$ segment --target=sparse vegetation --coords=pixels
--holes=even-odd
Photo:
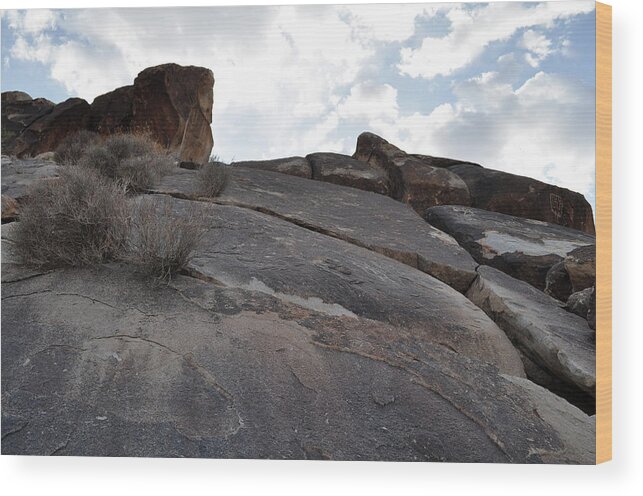
[[[100,175],[97,171],[76,166],[70,166],[61,170],[60,178],[42,180],[33,186],[20,212],[20,221],[17,225],[16,232],[17,251],[27,265],[49,268],[97,264],[117,258],[125,245],[129,230],[128,200],[123,186]]]
[[[102,141],[95,143],[86,149],[78,164],[83,167],[95,169],[107,177],[123,181],[128,189],[138,191],[150,188],[159,180],[161,176],[168,173],[175,165],[171,155],[167,153],[156,143],[145,135],[116,134],[106,138]]]
[[[134,209],[132,225],[133,230],[128,249],[128,260],[141,268],[144,273],[160,281],[168,281],[187,265],[204,232],[204,219],[195,206],[189,208],[179,216],[172,211],[171,204],[167,201],[160,205],[154,203],[143,198]]]
[[[197,173],[197,177],[199,184],[199,194],[203,196],[212,198],[220,195],[227,185],[229,178],[229,172],[227,168],[223,163],[211,161],[203,166]]]
[[[58,164],[73,165],[77,165],[87,148],[100,141],[100,136],[96,133],[86,130],[81,130],[69,135],[62,140],[56,149],[54,155],[54,159]]]

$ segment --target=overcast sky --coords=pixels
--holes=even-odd
[[[214,153],[224,161],[269,158],[323,151],[353,154],[357,134],[369,129],[407,151],[469,160],[494,168],[534,177],[579,191],[594,205],[595,173],[595,21],[594,2],[585,0],[547,3],[410,4],[280,7],[227,7],[3,11],[2,18],[2,90],[20,90],[58,102],[75,95],[91,101],[96,96],[131,82],[143,68],[168,62],[209,67],[215,75]]]

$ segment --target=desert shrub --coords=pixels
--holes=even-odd
[[[194,204],[179,213],[173,211],[170,201],[163,201],[161,205],[147,198],[143,198],[134,208],[132,214],[132,232],[128,249],[128,257],[129,261],[140,267],[145,274],[161,281],[168,281],[185,267],[191,259],[194,250],[205,232],[205,221],[202,215]]]
[[[159,145],[144,135],[116,134],[108,137],[103,141],[89,146],[79,161],[79,165],[86,168],[93,168],[109,178],[122,180],[128,189],[139,190],[147,189],[154,185],[162,175],[166,174],[175,166],[171,155],[167,154]]]
[[[31,187],[25,203],[21,205],[20,220],[16,228],[16,248],[25,263],[33,266],[51,268],[67,266],[92,265],[117,258],[124,248],[129,230],[129,212],[128,203],[123,186],[101,175],[96,171],[75,166],[62,168],[59,178],[42,180]]]
[[[54,153],[54,161],[60,164],[71,165],[76,165],[88,147],[100,141],[100,136],[96,133],[86,130],[81,130],[65,137],[59,144]]]
[[[206,164],[198,171],[197,176],[199,187],[199,194],[203,196],[212,198],[218,196],[224,191],[229,179],[229,172],[227,168],[224,164],[217,162],[210,162]]]

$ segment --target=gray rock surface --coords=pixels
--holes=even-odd
[[[587,320],[590,328],[595,329],[596,300],[594,287],[589,287],[571,294],[566,303],[565,308],[571,312]]]
[[[512,341],[529,359],[552,375],[575,386],[591,395],[595,395],[596,372],[595,367],[595,359],[596,353],[594,333],[589,327],[586,320],[564,310],[557,301],[526,283],[513,278],[491,267],[479,266],[478,271],[479,276],[467,292],[467,297],[486,312],[507,334]]]
[[[569,274],[569,278],[572,285],[573,292],[578,292],[590,287],[595,286],[596,276],[596,245],[584,246],[574,250],[568,254],[564,261],[565,270]]]
[[[519,355],[505,335],[484,313],[460,293],[429,275],[369,250],[302,228],[278,218],[238,207],[180,200],[165,196],[146,196],[139,201],[151,202],[163,213],[170,211],[179,218],[196,215],[208,229],[195,251],[187,269],[193,276],[224,285],[264,293],[279,299],[332,316],[363,317],[404,328],[416,330],[416,341],[438,344],[464,355],[495,365],[502,371],[515,375],[524,375]]]
[[[560,261],[553,265],[548,271],[545,278],[545,293],[563,302],[567,301],[567,300],[573,291],[570,279],[565,267],[564,261]]]
[[[2,155],[1,160],[1,176],[2,174],[1,188],[3,199],[3,206],[5,201],[9,202],[19,213],[19,206],[20,200],[26,196],[30,186],[41,179],[48,179],[56,177],[58,173],[59,166],[53,162],[48,160],[34,159],[17,159]],[[14,212],[9,217],[16,216]],[[6,213],[3,210],[3,219]]]
[[[230,178],[224,193],[214,201],[242,206],[270,214],[315,231],[344,240],[388,256],[429,274],[444,282],[461,292],[466,290],[475,277],[476,264],[469,254],[450,236],[427,224],[407,206],[382,195],[351,188],[259,170],[251,170],[236,166],[230,168]],[[179,174],[166,176],[154,191],[164,193],[183,198],[192,198],[196,190],[194,171],[182,170]]]
[[[315,153],[305,156],[310,164],[312,169],[313,179],[356,188],[381,194],[388,195],[390,189],[388,176],[384,169],[355,159],[349,156],[335,153]]]
[[[267,160],[245,161],[235,162],[233,167],[242,167],[250,169],[255,169],[281,173],[305,178],[309,179],[312,178],[312,170],[308,161],[303,157],[293,156],[295,157],[290,157]]]
[[[478,263],[492,266],[516,278],[527,282],[541,290],[545,288],[547,272],[555,264],[561,261],[571,252],[577,248],[595,244],[595,237],[576,230],[557,225],[463,206],[450,205],[434,207],[426,211],[425,218],[429,223],[454,237],[472,256]]]
[[[574,407],[527,381],[499,374],[494,369],[440,347],[417,342],[413,333],[366,319],[324,315],[258,292],[224,287],[179,275],[170,286],[152,286],[127,267],[101,267],[91,270],[66,270],[2,285],[2,454],[365,460],[543,463],[594,463],[594,421]]]

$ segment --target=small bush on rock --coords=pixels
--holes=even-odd
[[[76,165],[84,154],[88,147],[100,141],[100,136],[96,133],[86,130],[81,130],[69,135],[62,140],[54,152],[54,161],[60,164],[69,165]]]
[[[128,249],[128,257],[129,261],[140,267],[145,274],[161,281],[168,281],[185,267],[191,259],[194,250],[205,232],[205,220],[194,205],[188,208],[179,215],[172,211],[171,203],[166,201],[161,205],[143,197],[133,211],[132,232]]]
[[[32,187],[25,202],[21,207],[20,218],[16,228],[16,250],[27,265],[48,268],[91,265],[115,259],[122,253],[129,231],[128,201],[123,186],[102,176],[96,171],[75,166],[63,168],[59,178],[42,180]]]
[[[129,189],[138,191],[150,188],[159,180],[161,176],[168,173],[174,166],[174,162],[171,156],[164,152],[159,145],[144,135],[118,134],[107,137],[103,142],[93,144],[87,149],[79,161],[79,165],[86,168],[93,168],[109,178],[122,180]]]
[[[210,162],[206,164],[198,171],[197,176],[199,184],[199,194],[203,196],[213,198],[219,196],[225,188],[229,179],[229,172],[226,166],[219,162]]]

